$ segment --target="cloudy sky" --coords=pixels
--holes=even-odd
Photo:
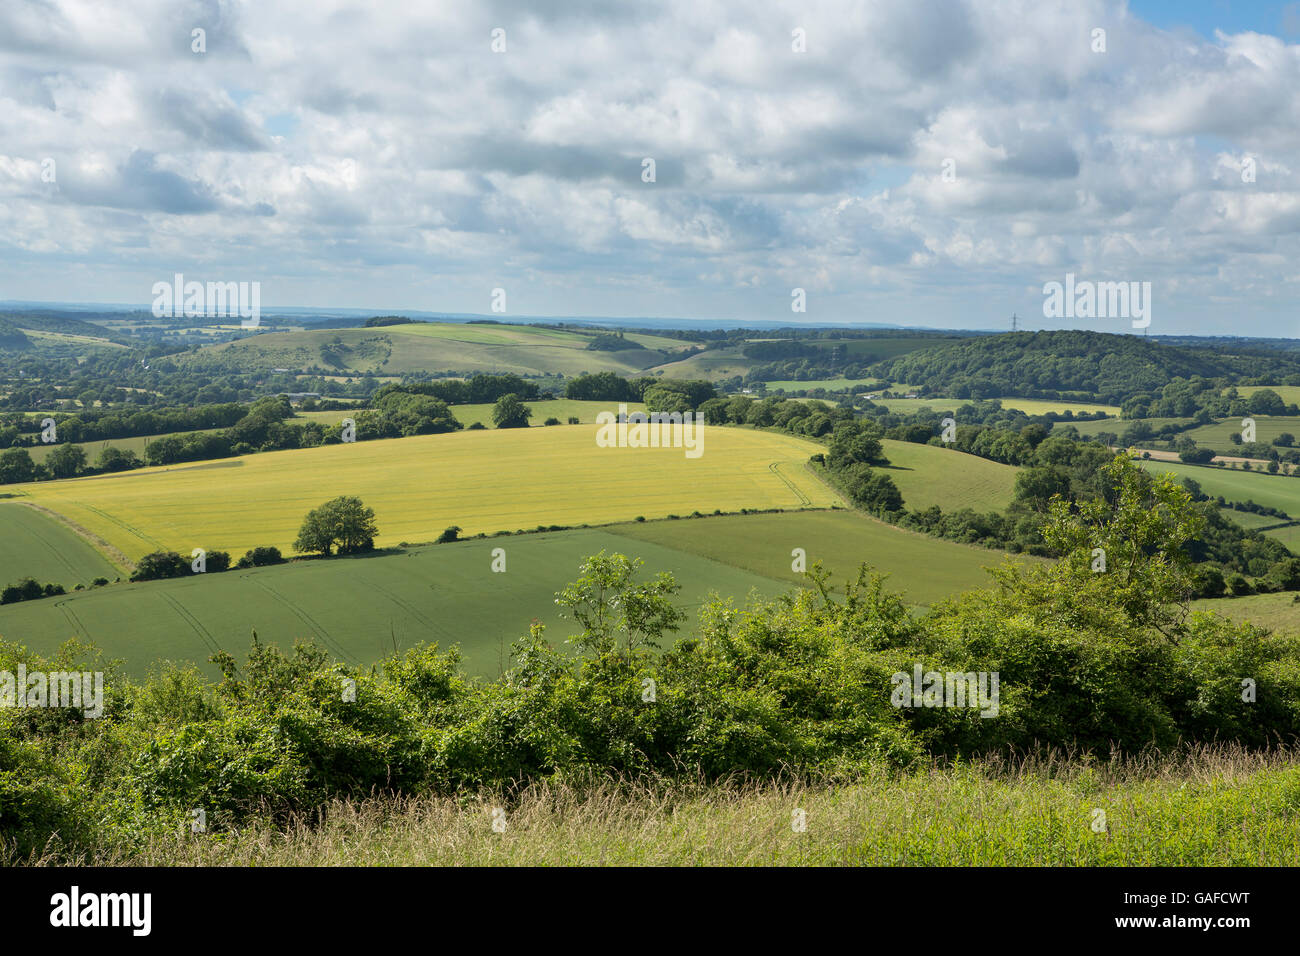
[[[1043,283],[1065,278],[1152,283],[1151,331],[1300,336],[1300,4],[1014,0],[865,2],[482,0],[452,3],[308,0],[5,0],[0,6],[0,300],[149,303],[153,283],[181,271],[188,279],[261,282],[263,305],[489,313],[493,288],[505,288],[508,314],[642,316],[1003,328],[1014,310],[1025,327],[1127,328],[1124,319],[1045,320]],[[791,313],[791,289],[806,289],[807,313]]]

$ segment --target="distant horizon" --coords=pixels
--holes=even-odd
[[[1121,325],[1116,328],[1073,326],[1053,328],[1026,327],[1019,325],[1016,329],[968,326],[942,327],[881,322],[827,321],[823,322],[765,319],[713,319],[676,316],[630,316],[547,314],[525,315],[439,311],[423,309],[372,309],[350,306],[315,307],[311,306],[269,306],[262,307],[262,315],[289,317],[300,314],[342,318],[392,316],[419,318],[425,321],[465,322],[482,320],[507,324],[531,324],[552,322],[635,326],[638,322],[688,331],[691,327],[732,329],[745,328],[783,328],[906,331],[945,333],[999,334],[1013,332],[1088,331],[1148,338],[1188,338],[1300,341],[1300,336],[1258,335],[1198,332],[1170,332],[1149,334]],[[93,311],[150,312],[150,303],[86,302],[43,300],[0,299],[0,309],[24,307],[54,311]],[[222,318],[214,314],[202,318]]]
[[[1300,246],[1300,0],[1265,0],[1231,9],[1217,0],[1114,0],[1028,5],[1012,0],[897,0],[793,6],[757,0],[742,13],[685,0],[648,3],[405,5],[341,0],[324,10],[301,0],[178,5],[156,0],[24,0],[0,6],[0,100],[6,107],[0,162],[0,298],[146,302],[154,284],[181,272],[199,282],[258,282],[262,303],[365,303],[383,315],[407,302],[441,303],[448,314],[491,315],[505,296],[504,316],[676,316],[673,322],[1001,330],[1015,311],[1027,329],[1086,328],[1117,332],[1135,318],[1156,335],[1275,337],[1297,334]],[[1140,315],[1098,308],[1095,325],[1062,323],[1045,304],[1047,286],[1084,284],[1142,289]]]

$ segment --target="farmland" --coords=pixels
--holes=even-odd
[[[467,535],[552,525],[598,524],[635,518],[754,508],[827,507],[839,498],[808,470],[808,457],[823,446],[783,435],[737,428],[706,428],[702,456],[688,460],[682,448],[613,449],[596,447],[594,427],[582,425],[532,429],[471,431],[258,454],[201,464],[186,464],[64,481],[10,486],[8,490],[85,526],[132,558],[163,548],[188,552],[195,546],[239,553],[257,545],[273,545],[289,551],[305,512],[338,494],[358,495],[376,511],[380,531],[377,546],[433,540],[446,526],[459,525]]]
[[[312,638],[347,662],[364,664],[421,641],[460,645],[470,672],[495,677],[510,645],[535,618],[548,625],[550,639],[561,642],[572,625],[559,619],[552,597],[574,576],[583,558],[602,550],[643,558],[649,571],[671,570],[684,590],[674,600],[691,614],[711,592],[742,599],[752,592],[771,597],[808,580],[791,571],[791,548],[805,546],[809,564],[820,559],[841,584],[862,562],[892,576],[888,585],[911,603],[925,605],[986,581],[985,568],[1001,562],[1001,554],[909,533],[850,512],[825,511],[669,520],[471,540],[403,549],[400,553],[330,560],[314,560],[158,582],[123,584],[0,608],[0,635],[48,654],[70,635],[92,639],[111,656],[123,658],[130,673],[144,674],[152,661],[167,659],[202,664],[218,648],[242,654],[252,629],[285,645],[298,638]],[[495,574],[491,568],[495,548],[504,549],[507,571]]]
[[[1280,509],[1290,515],[1300,516],[1300,478],[1216,467],[1198,466],[1152,460],[1143,463],[1143,467],[1154,473],[1167,473],[1175,476],[1176,481],[1188,476],[1196,481],[1207,495],[1214,497],[1222,496],[1225,500],[1241,502],[1253,501],[1257,504]]]

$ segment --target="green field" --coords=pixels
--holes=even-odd
[[[32,577],[42,583],[58,583],[70,591],[77,584],[88,585],[97,577],[113,579],[122,574],[103,555],[61,521],[43,514],[31,507],[11,499],[0,502],[0,586],[11,584],[25,577]]]
[[[1248,400],[1255,392],[1266,389],[1277,393],[1286,404],[1300,404],[1300,386],[1290,386],[1269,385],[1265,386],[1238,386],[1238,395],[1242,398]]]
[[[794,391],[824,389],[832,391],[850,388],[863,388],[866,383],[876,380],[871,378],[863,379],[834,378],[823,380],[789,380],[769,381],[765,383],[768,392],[781,391]]]
[[[881,442],[890,465],[881,469],[893,479],[904,499],[905,508],[924,509],[937,504],[945,513],[968,508],[980,512],[1004,510],[1012,501],[1017,468],[941,447],[886,439]]]
[[[925,606],[962,591],[988,584],[987,568],[999,565],[1006,556],[1002,553],[934,538],[900,529],[852,511],[832,511],[717,517],[687,521],[667,521],[611,526],[609,532],[695,554],[769,578],[796,584],[806,582],[806,577],[792,570],[792,550],[804,548],[808,567],[821,560],[838,589],[864,563],[891,576],[886,587],[904,594],[909,603]]]
[[[1222,496],[1225,500],[1242,502],[1253,501],[1257,504],[1280,509],[1289,515],[1300,517],[1300,478],[1208,466],[1199,466],[1150,460],[1141,462],[1142,466],[1152,472],[1173,474],[1178,482],[1184,477],[1190,477],[1200,485],[1204,493],[1212,497]]]
[[[598,448],[595,426],[565,426],[501,431],[492,429],[270,452],[200,464],[181,464],[78,479],[7,486],[10,493],[43,505],[90,530],[133,559],[155,550],[221,549],[238,555],[256,545],[273,545],[289,552],[306,511],[340,494],[358,495],[377,513],[379,547],[433,541],[444,528],[457,524],[468,534],[535,528],[539,525],[597,524],[702,511],[830,506],[840,500],[808,467],[809,456],[825,447],[784,434],[740,428],[705,427],[701,457],[688,459],[683,448]]]
[[[1094,436],[1103,431],[1121,435],[1132,424],[1132,420],[1122,419],[1105,419],[1097,421],[1065,423],[1072,424],[1077,429],[1081,436],[1088,437]],[[1181,426],[1190,424],[1192,420],[1188,418],[1152,418],[1141,420],[1157,432],[1165,425],[1172,424]]]
[[[423,371],[488,372],[527,375],[559,374],[576,375],[586,372],[613,371],[623,375],[636,374],[650,366],[670,361],[690,343],[657,336],[629,336],[630,349],[615,351],[591,351],[586,348],[597,334],[526,326],[443,323],[416,323],[369,328],[262,333],[202,348],[176,359],[189,365],[217,361],[254,369],[288,368],[300,371],[313,367],[331,368],[338,374],[373,372],[391,375]]]
[[[1230,436],[1235,435],[1240,438],[1242,433],[1242,418],[1236,417],[1201,426],[1183,433],[1197,442],[1198,446],[1211,448],[1222,455],[1233,456],[1235,447]],[[1284,416],[1255,416],[1256,442],[1271,444],[1281,433],[1291,433],[1300,443],[1300,418]]]
[[[1098,411],[1118,417],[1120,410],[1117,406],[1098,404],[1005,397],[998,399],[1004,408],[1020,410],[1033,417],[1051,412],[1062,413],[1069,410],[1075,413],[1094,413]],[[873,400],[873,404],[885,407],[895,414],[911,414],[927,407],[935,411],[954,411],[962,405],[971,403],[969,399],[935,398],[903,399],[895,398],[881,398]],[[1085,423],[1096,426],[1098,430],[1122,431],[1117,421]],[[1083,423],[1078,423],[1081,431]]]
[[[137,584],[124,583],[68,595],[0,607],[0,635],[46,654],[71,635],[93,640],[111,657],[124,658],[131,673],[141,674],[159,658],[203,663],[218,647],[241,655],[255,627],[262,639],[288,646],[295,638],[313,638],[347,662],[369,663],[393,649],[423,641],[462,645],[471,672],[495,676],[511,641],[525,634],[530,620],[542,620],[557,643],[570,632],[557,615],[553,594],[574,578],[583,558],[602,550],[643,558],[647,572],[672,571],[684,589],[675,601],[693,613],[712,591],[742,603],[752,590],[770,597],[807,580],[791,571],[791,549],[804,547],[809,565],[820,559],[834,574],[837,588],[864,562],[890,575],[889,587],[920,606],[988,581],[983,569],[1001,563],[1001,553],[912,534],[848,511],[820,511],[672,520],[462,541],[364,557],[298,561],[284,565]],[[506,572],[491,571],[494,548],[505,550]],[[0,517],[28,509],[11,503],[0,510]]]

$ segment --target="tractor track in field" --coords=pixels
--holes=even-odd
[[[298,605],[290,600],[262,581],[254,579],[254,582],[282,604],[314,632],[339,658],[360,667],[360,661],[345,649],[329,634],[327,630]]]
[[[367,581],[367,585],[387,597],[396,605],[406,611],[432,632],[440,636],[445,634],[449,641],[454,640],[454,635],[446,634],[443,628],[431,620],[416,607],[383,586],[371,581]]]
[[[69,601],[63,600],[55,603],[55,607],[60,610],[71,625],[78,636],[85,640],[91,639],[83,624],[77,615],[68,605]]]
[[[791,491],[798,498],[799,502],[802,507],[810,507],[813,503],[811,499],[790,479],[780,471],[777,462],[771,462],[768,467],[769,471],[781,480]]]
[[[206,644],[210,651],[214,654],[218,653],[221,649],[211,634],[202,623],[170,594],[161,591],[161,595],[172,607],[192,628],[201,641]]]

